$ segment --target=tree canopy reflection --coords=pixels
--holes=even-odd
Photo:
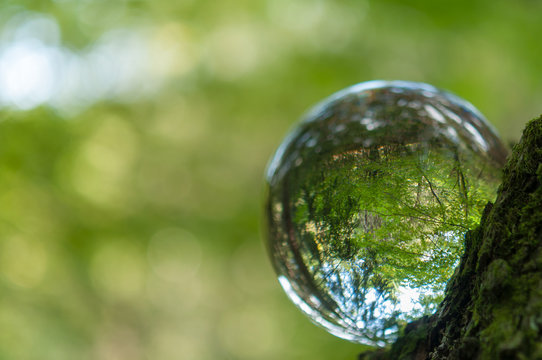
[[[359,342],[380,343],[390,338],[407,322],[434,311],[462,251],[463,234],[475,225],[485,204],[493,196],[503,149],[493,145],[499,142],[484,132],[483,124],[474,121],[476,115],[464,108],[444,105],[415,91],[399,92],[390,88],[361,96],[349,95],[322,108],[315,118],[303,123],[281,154],[280,163],[271,174],[268,207],[270,239],[270,250],[277,272],[288,280],[290,297],[317,311],[308,315],[336,335]],[[484,142],[475,138],[468,127],[450,118],[449,112],[477,127]]]

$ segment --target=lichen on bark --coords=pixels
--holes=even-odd
[[[521,140],[515,147],[503,171],[503,178],[495,204],[487,204],[478,228],[467,233],[465,237],[465,251],[458,267],[448,284],[445,298],[436,313],[409,324],[402,335],[390,348],[367,352],[360,355],[359,360],[425,359],[430,360],[453,359],[542,359],[542,116],[527,124]]]

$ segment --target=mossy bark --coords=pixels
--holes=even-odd
[[[503,180],[495,204],[488,204],[478,228],[467,233],[464,255],[446,290],[446,297],[435,314],[421,319],[408,325],[404,333],[390,348],[360,354],[360,360],[423,359],[431,360],[450,359],[542,359],[542,116],[528,124],[519,143],[515,146],[503,172]]]

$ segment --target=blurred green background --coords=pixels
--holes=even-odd
[[[541,112],[542,81],[540,1],[458,0],[451,1],[327,0],[131,0],[2,0],[0,7],[0,359],[187,359],[354,359],[364,347],[335,338],[310,323],[286,298],[276,281],[262,246],[261,216],[264,166],[286,132],[309,106],[332,93],[356,82],[374,79],[399,79],[427,82],[460,95],[478,107],[510,143],[517,140],[525,122]]]

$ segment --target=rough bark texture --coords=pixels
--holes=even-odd
[[[542,359],[542,116],[528,124],[519,143],[515,146],[504,170],[503,180],[495,204],[488,204],[483,215],[480,226],[466,235],[465,252],[460,264],[448,285],[445,299],[435,314],[421,319],[408,325],[403,335],[390,348],[361,354],[359,360],[420,359],[438,360],[443,359]]]

